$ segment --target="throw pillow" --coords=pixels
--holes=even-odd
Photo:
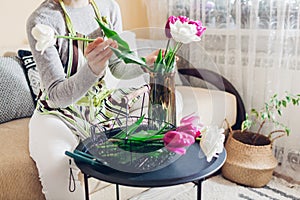
[[[0,81],[0,123],[2,123],[15,119],[27,117],[30,117],[33,113],[35,106],[31,96],[30,89],[28,85],[25,77],[24,72],[21,66],[21,61],[16,57],[0,57],[0,72],[1,76]]]
[[[36,64],[32,55],[31,51],[27,50],[19,50],[18,53],[18,55],[22,62],[22,66],[25,72],[26,78],[30,88],[31,92],[33,98],[35,103],[36,103],[38,95],[39,95],[40,87],[40,79],[38,71],[36,67]]]

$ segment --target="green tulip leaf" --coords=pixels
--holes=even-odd
[[[119,139],[124,139],[132,134],[133,134],[143,121],[144,119],[144,115],[142,116],[134,123],[121,131],[112,138]]]
[[[154,63],[154,70],[155,72],[159,72],[162,73],[164,68],[164,61],[162,53],[162,50],[160,49],[156,59]]]
[[[118,49],[121,49],[119,50],[123,52],[125,51],[130,52],[130,50],[129,46],[126,41],[123,40],[118,34],[118,33],[113,30],[112,30],[105,25],[102,21],[97,18],[96,19],[96,20],[98,23],[100,27],[103,31],[105,35],[109,38],[113,39],[114,40],[118,43]]]
[[[110,47],[110,48],[118,58],[123,60],[126,64],[132,63],[140,65],[144,67],[147,67],[147,64],[146,64],[144,59],[143,58],[139,58],[135,53],[136,52],[130,51],[131,52],[124,51],[126,52],[119,50],[121,49],[115,49],[117,48]]]

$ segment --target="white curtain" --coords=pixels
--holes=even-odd
[[[276,93],[283,97],[285,91],[293,93],[300,93],[300,0],[294,0],[184,0],[144,0],[148,10],[148,20],[150,27],[164,27],[167,17],[171,15],[185,15],[192,19],[200,19],[207,28],[207,29],[200,43],[190,45],[189,48],[184,48],[183,54],[188,55],[189,62],[196,67],[208,68],[218,72],[227,78],[237,89],[242,97],[247,111],[251,108],[261,108],[268,99]],[[300,108],[292,106],[283,111],[283,117],[279,120],[286,124],[291,128],[291,132],[290,136],[277,140],[274,146],[274,152],[279,162],[276,171],[285,176],[291,177],[300,182]],[[208,55],[214,62],[214,66],[208,65],[200,59],[204,59],[202,55]],[[153,40],[158,36],[150,34]]]

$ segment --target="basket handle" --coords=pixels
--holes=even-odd
[[[228,140],[229,139],[233,136],[233,131],[227,119],[225,118],[224,120],[229,130]]]

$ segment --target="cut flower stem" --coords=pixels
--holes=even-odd
[[[70,39],[82,41],[92,42],[96,40],[95,39],[85,38],[80,37],[70,36],[57,35],[54,37],[59,38]]]

